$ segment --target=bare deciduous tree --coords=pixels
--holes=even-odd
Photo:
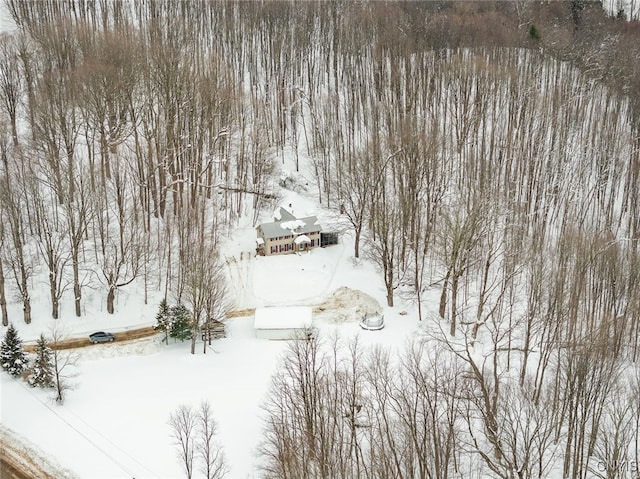
[[[0,36],[0,103],[7,114],[10,122],[12,140],[15,147],[19,146],[18,123],[18,111],[23,90],[22,79],[18,57],[18,49],[13,37],[3,33]]]
[[[186,477],[189,479],[193,477],[195,470],[195,461],[200,460],[200,469],[207,479],[221,479],[227,475],[228,470],[223,450],[216,439],[217,429],[217,424],[213,416],[213,410],[210,402],[204,401],[200,405],[199,409],[194,411],[190,406],[182,405],[170,414],[169,423],[171,434],[178,451],[178,456],[185,471]]]
[[[333,188],[336,193],[339,203],[340,212],[346,216],[354,230],[354,254],[355,258],[360,258],[360,248],[361,238],[365,222],[367,209],[371,196],[374,192],[372,162],[366,150],[361,152],[356,152],[348,166],[341,176],[341,182],[336,175],[335,184]]]
[[[55,195],[47,199],[39,184],[32,180],[30,190],[34,205],[36,239],[38,249],[43,257],[48,270],[49,289],[51,304],[51,314],[53,319],[58,319],[60,312],[60,300],[67,287],[64,274],[66,266],[70,259],[67,241],[68,234],[66,222],[48,208],[55,201],[51,201]]]
[[[141,250],[144,244],[142,231],[139,223],[140,217],[130,203],[132,199],[132,182],[125,165],[116,157],[114,168],[107,182],[107,187],[102,192],[104,196],[95,202],[96,208],[95,216],[100,220],[100,241],[99,248],[101,259],[101,277],[107,288],[107,312],[112,315],[115,310],[115,298],[117,290],[132,283],[138,276],[141,268],[140,259],[142,255]]]
[[[462,379],[461,372],[453,362],[445,364],[428,357],[426,344],[418,342],[408,345],[397,361],[385,349],[364,350],[356,340],[345,345],[336,338],[327,344],[314,340],[294,342],[273,381],[265,407],[267,414],[265,437],[261,447],[266,477],[322,477],[331,478],[372,477],[449,477],[459,460],[460,408],[459,386]]]
[[[400,173],[398,169],[391,164],[400,151],[390,153],[383,161],[377,160],[376,173],[370,187],[372,191],[368,207],[371,234],[368,240],[369,256],[381,270],[386,291],[387,306],[394,306],[394,293],[401,283],[407,271],[402,261],[404,259],[403,248],[407,243],[403,241],[404,233],[402,227],[400,202],[396,188]]]
[[[186,303],[190,306],[192,313],[192,326],[191,353],[195,355],[195,348],[196,342],[203,325],[210,321],[219,321],[223,319],[230,306],[224,265],[220,260],[216,245],[215,233],[209,234],[204,230],[204,226],[201,222],[195,225],[191,222],[190,231],[182,238],[181,261],[182,281]],[[203,338],[203,352],[206,353],[207,342],[211,341],[209,327],[204,329],[209,333],[209,338]]]
[[[200,469],[205,475],[206,479],[221,479],[227,475],[228,471],[222,447],[216,442],[217,424],[213,416],[213,409],[209,402],[204,401],[201,404],[197,414],[198,436],[196,451],[202,462]]]
[[[443,211],[441,218],[444,225],[439,240],[443,262],[446,268],[446,273],[444,278],[439,308],[440,317],[445,318],[447,306],[447,299],[449,292],[451,296],[450,303],[450,335],[454,336],[456,332],[458,309],[458,293],[461,278],[475,260],[474,251],[480,240],[485,219],[482,202],[477,197],[472,205],[458,204]]]
[[[23,303],[23,316],[26,324],[31,324],[31,301],[29,289],[29,279],[32,275],[31,260],[26,241],[26,235],[25,230],[28,226],[28,221],[25,217],[25,211],[27,207],[27,198],[26,191],[21,184],[29,179],[25,177],[25,169],[18,167],[22,160],[15,158],[18,153],[15,149],[10,148],[6,135],[0,135],[0,160],[2,164],[3,175],[0,179],[0,220],[8,225],[8,231],[11,242],[11,248],[5,248],[6,259],[12,271],[16,282],[16,286]]]
[[[5,256],[3,251],[4,247],[5,240],[4,233],[4,227],[2,222],[0,222],[0,312],[2,316],[2,322],[3,326],[8,326],[9,324],[7,305],[6,296],[5,284],[4,267],[3,265]]]
[[[185,471],[187,479],[191,479],[193,475],[195,448],[195,433],[197,421],[195,412],[189,406],[181,405],[175,411],[170,414],[169,423],[171,429],[174,442],[178,449],[178,456]]]
[[[69,390],[74,389],[71,380],[76,375],[73,370],[77,364],[78,356],[73,350],[63,350],[58,348],[56,344],[66,339],[66,336],[59,327],[55,326],[50,331],[52,354],[52,358],[54,378],[54,387],[56,394],[55,400],[59,403],[63,403]]]

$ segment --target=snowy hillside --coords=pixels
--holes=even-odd
[[[640,108],[639,35],[634,22],[608,17],[592,2],[258,2],[218,1],[110,2],[5,0],[0,47],[0,315],[5,343],[2,350],[2,439],[34,451],[31,467],[41,463],[55,477],[190,477],[190,450],[181,460],[176,415],[198,421],[197,434],[217,422],[216,444],[223,448],[231,479],[433,477],[461,478],[622,477],[640,461]],[[298,219],[315,215],[324,232],[336,232],[338,245],[298,252],[311,238],[299,236],[289,255],[256,256],[256,226],[271,221],[282,206],[292,211],[287,236]],[[79,347],[50,353],[64,365],[65,395],[29,387],[19,376],[24,362],[12,324],[31,351],[40,335],[78,337]],[[306,341],[259,341],[252,326],[255,308],[301,306],[313,311],[314,330]],[[163,344],[163,333],[127,342],[119,339],[137,329],[151,333],[156,320],[174,338]],[[366,332],[357,323],[366,315],[384,316],[385,328]],[[100,330],[117,334],[115,343],[89,345],[87,334]],[[228,334],[207,344],[201,335],[222,320]],[[48,351],[40,339],[38,373]],[[203,401],[212,406],[212,416],[202,421]],[[196,455],[194,478],[204,458]]]

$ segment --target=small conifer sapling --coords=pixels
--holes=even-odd
[[[28,380],[29,384],[33,387],[52,388],[55,384],[54,377],[53,356],[53,352],[43,334],[41,335],[36,344],[35,357]]]

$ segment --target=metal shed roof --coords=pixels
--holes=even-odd
[[[255,320],[254,325],[255,329],[303,329],[310,328],[312,324],[312,307],[265,307],[263,308],[257,308],[255,312]]]

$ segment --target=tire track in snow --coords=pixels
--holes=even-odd
[[[265,305],[270,306],[315,305],[323,300],[328,296],[329,292],[334,286],[334,282],[339,268],[343,261],[347,248],[342,242],[335,246],[330,246],[327,248],[341,248],[338,255],[332,257],[326,261],[325,265],[331,269],[322,289],[315,291],[314,289],[314,294],[305,297],[297,298],[293,301],[285,299],[281,300],[274,300],[271,298],[265,298],[254,293],[254,298],[262,301]],[[254,278],[252,274],[248,279],[251,284],[253,284]],[[274,255],[266,258],[277,260],[278,256]],[[302,254],[313,254],[314,249],[310,251]],[[294,253],[299,256],[302,253]]]
[[[29,387],[18,379],[13,380],[23,389],[34,402],[33,407],[46,408],[48,417],[59,425],[56,429],[62,438],[59,427],[66,429],[81,437],[85,444],[97,451],[99,455],[106,459],[106,464],[110,463],[116,469],[123,472],[118,474],[120,478],[141,476],[155,478],[160,478],[161,476],[139,461],[83,419],[72,412],[47,403]],[[57,470],[48,463],[47,467],[53,470],[53,476],[32,475],[28,477],[51,479],[75,478],[76,476],[67,471]],[[35,446],[27,448],[29,451],[35,450]],[[0,432],[5,433],[4,428],[0,428]],[[137,474],[143,471],[145,474]],[[45,458],[41,459],[47,463]]]
[[[235,297],[237,306],[244,308],[252,305],[254,301],[252,277],[253,261],[255,261],[250,252],[242,252],[240,260],[235,256],[227,256],[225,260],[228,269],[230,281],[234,288]]]

